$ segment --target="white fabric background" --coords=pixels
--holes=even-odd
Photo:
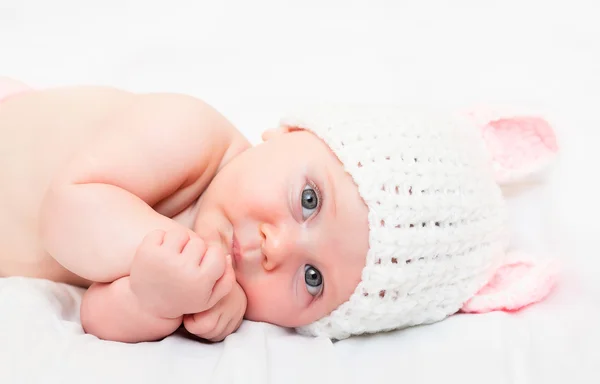
[[[161,342],[132,345],[104,342],[83,334],[77,318],[81,290],[49,282],[14,278],[0,280],[0,383],[156,382],[283,383],[445,382],[476,383],[600,383],[600,313],[598,196],[600,73],[600,5],[593,1],[550,2],[546,1],[317,1],[87,0],[0,0],[0,75],[15,77],[38,87],[73,84],[111,85],[139,91],[175,91],[193,94],[214,105],[255,143],[263,129],[273,127],[285,109],[301,101],[331,100],[404,102],[413,104],[432,103],[455,107],[495,103],[524,106],[543,113],[556,127],[562,150],[560,160],[545,181],[507,192],[512,211],[516,245],[546,257],[557,257],[565,263],[565,281],[548,301],[516,314],[497,313],[474,316],[455,316],[439,324],[331,344],[328,340],[307,339],[270,325],[247,323],[223,344],[207,345],[175,335]]]

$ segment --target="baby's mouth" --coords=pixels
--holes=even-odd
[[[232,237],[231,252],[232,262],[234,269],[235,269],[238,264],[241,263],[240,245],[235,235],[235,233],[234,232]]]

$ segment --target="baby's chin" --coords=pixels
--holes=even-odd
[[[301,322],[295,321],[291,319],[287,320],[283,320],[275,318],[271,318],[268,316],[259,316],[245,314],[244,319],[255,322],[261,322],[270,324],[286,328],[293,328],[302,327],[310,324],[313,322]]]
[[[325,315],[319,317],[316,313],[312,316],[302,318],[298,313],[290,313],[290,311],[283,311],[278,308],[274,308],[266,306],[262,303],[258,306],[253,304],[249,299],[248,302],[248,306],[244,318],[250,321],[267,323],[287,328],[295,328],[305,326],[312,323]]]

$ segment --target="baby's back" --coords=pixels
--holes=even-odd
[[[81,284],[82,280],[66,271],[44,252],[38,241],[37,233],[39,208],[45,191],[57,169],[66,162],[73,153],[85,143],[93,139],[105,122],[127,108],[137,98],[134,94],[110,88],[88,87],[79,87],[30,92],[14,96],[0,103],[0,188],[0,276],[17,275],[49,278],[62,281]]]

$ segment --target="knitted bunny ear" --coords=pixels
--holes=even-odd
[[[491,155],[496,180],[500,185],[523,180],[547,167],[556,155],[558,148],[554,131],[545,119],[509,110],[495,112],[490,110],[479,109],[466,114],[481,130],[481,134]],[[558,273],[558,267],[555,261],[536,260],[521,252],[515,251],[508,253],[505,263],[498,268],[488,283],[461,308],[462,312],[486,312],[498,310],[513,311],[544,299],[555,285]]]
[[[482,136],[492,156],[496,179],[499,184],[506,184],[522,180],[529,176],[542,170],[550,164],[558,150],[555,134],[548,122],[541,118],[518,113],[488,111],[484,110],[466,113],[481,130]]]
[[[558,274],[558,267],[555,261],[547,260],[541,261],[532,259],[525,253],[514,251],[509,253],[506,263],[497,269],[491,280],[472,298],[463,305],[460,311],[470,313],[481,313],[493,311],[516,311],[528,305],[541,301],[549,294],[556,283]]]

